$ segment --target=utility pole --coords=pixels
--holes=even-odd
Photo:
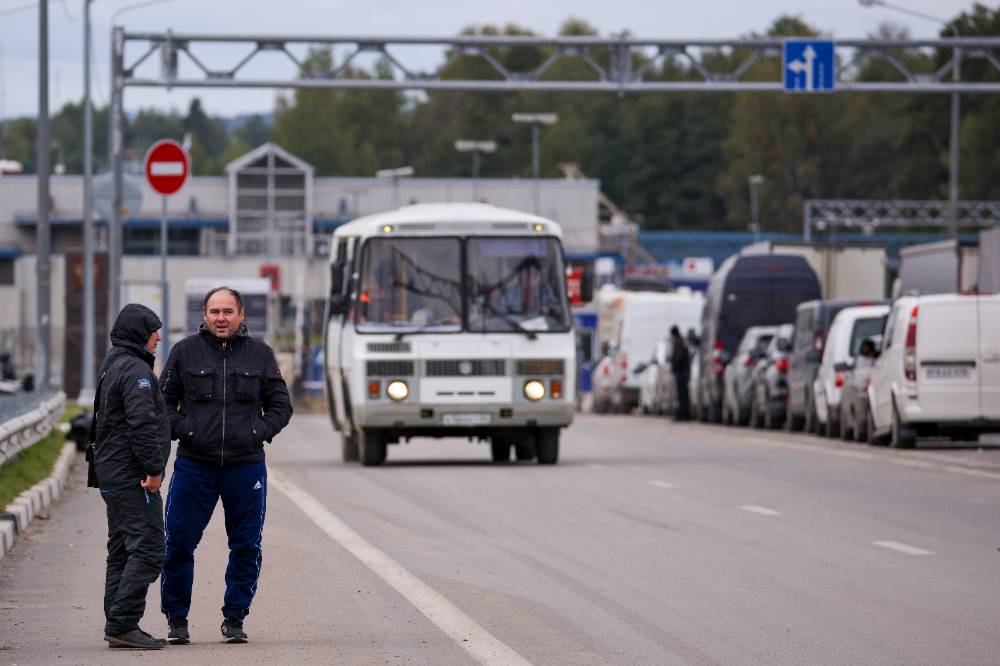
[[[80,398],[85,401],[91,396],[95,388],[95,327],[96,319],[94,273],[93,184],[93,122],[90,89],[90,69],[91,39],[90,6],[93,0],[84,0],[84,55],[83,59],[84,77],[84,166],[83,211],[84,280],[83,337],[81,384]]]
[[[458,152],[468,152],[472,153],[472,173],[474,192],[473,196],[478,202],[479,196],[479,183],[481,156],[484,153],[491,154],[496,152],[497,146],[496,141],[490,140],[461,140],[455,140],[454,147]]]
[[[764,177],[759,174],[755,174],[748,177],[747,180],[750,192],[751,212],[751,229],[753,236],[753,242],[759,241],[761,229],[759,219],[757,195],[756,188],[764,182]]]
[[[540,175],[540,128],[544,126],[550,126],[558,122],[558,115],[554,113],[514,113],[511,118],[514,123],[530,124],[532,132],[532,176],[534,183],[534,211],[537,215],[540,211],[539,181]]]
[[[48,87],[48,0],[39,0],[39,96],[36,145],[37,157],[37,197],[36,256],[37,319],[36,330],[36,390],[43,392],[48,390],[50,385],[51,317],[51,301],[49,200],[50,140]]]

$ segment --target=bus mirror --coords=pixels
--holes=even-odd
[[[350,300],[349,296],[338,294],[331,295],[329,302],[329,311],[330,315],[341,315],[346,314],[349,310],[350,304]]]

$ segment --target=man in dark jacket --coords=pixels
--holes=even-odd
[[[93,449],[89,454],[93,461],[94,485],[98,486],[107,509],[108,531],[108,550],[104,607],[106,617],[105,638],[110,647],[161,649],[166,643],[139,629],[138,622],[144,613],[147,589],[160,573],[164,556],[163,504],[159,489],[170,448],[170,430],[163,398],[152,370],[161,321],[148,307],[129,303],[119,313],[110,335],[112,347],[104,361],[96,394]]]
[[[290,397],[271,348],[247,334],[242,298],[237,291],[224,287],[210,290],[203,303],[204,319],[198,333],[181,341],[172,350],[161,379],[174,439],[180,440],[167,500],[165,565],[161,581],[162,610],[169,622],[168,641],[180,645],[190,641],[187,619],[191,602],[194,560],[193,555],[217,502],[222,499],[230,551],[223,611],[222,636],[227,643],[245,643],[248,638],[242,627],[256,590],[262,556],[261,546],[267,487],[264,446],[288,424],[292,413]]]
[[[690,401],[689,394],[690,366],[690,354],[685,341],[677,326],[673,326],[670,331],[672,344],[672,350],[670,363],[675,379],[678,404],[674,416],[674,420],[681,421],[690,419]]]

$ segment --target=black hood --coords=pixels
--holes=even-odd
[[[133,303],[125,306],[118,315],[110,335],[112,346],[126,347],[140,352],[145,356],[153,357],[146,347],[151,334],[161,328],[162,324],[159,318],[152,310],[145,306]]]

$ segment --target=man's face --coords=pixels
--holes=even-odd
[[[244,317],[244,313],[231,293],[227,291],[219,291],[212,295],[205,307],[204,319],[211,331],[219,338],[227,338],[236,334]]]
[[[151,333],[149,339],[147,340],[146,347],[149,352],[155,354],[156,350],[158,344],[161,339],[161,334],[158,330]]]

